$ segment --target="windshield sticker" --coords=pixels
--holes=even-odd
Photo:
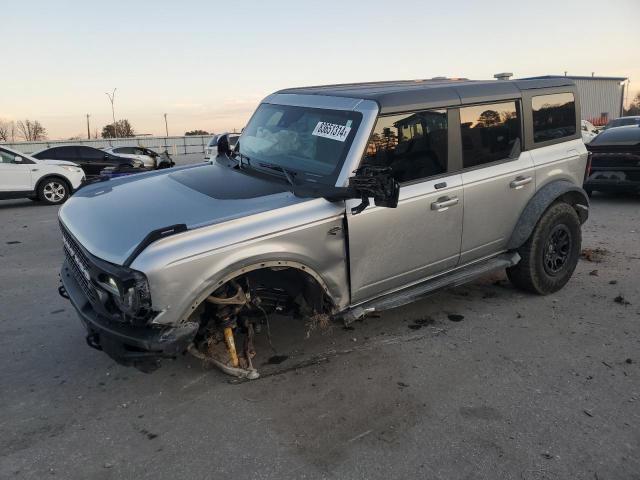
[[[318,122],[312,133],[312,135],[331,139],[343,142],[345,141],[352,127],[342,125],[334,124],[326,122]]]

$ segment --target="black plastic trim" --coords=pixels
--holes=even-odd
[[[156,241],[169,236],[187,231],[188,229],[186,224],[174,224],[176,225],[169,226],[151,231],[137,246],[122,266],[129,267],[133,262],[148,246]]]

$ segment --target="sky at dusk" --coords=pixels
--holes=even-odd
[[[0,120],[37,119],[47,128],[50,139],[86,136],[86,113],[91,115],[92,132],[111,122],[111,107],[105,92],[117,89],[115,103],[116,119],[128,118],[138,133],[164,134],[164,113],[168,113],[169,135],[180,135],[193,128],[217,132],[241,128],[262,98],[280,88],[305,85],[445,76],[484,79],[506,70],[518,77],[552,74],[623,76],[631,78],[629,100],[640,88],[640,0],[432,1],[399,2],[381,1],[246,1],[241,2],[112,0],[108,2],[35,0],[28,2],[7,2],[2,9],[1,24],[4,42],[0,86]]]

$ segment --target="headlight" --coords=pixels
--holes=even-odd
[[[125,314],[137,317],[145,316],[151,308],[151,301],[148,281],[144,275],[138,272],[133,272],[134,280],[120,287],[121,295],[114,296],[114,300],[116,304]]]
[[[99,278],[99,283],[102,288],[110,293],[114,302],[118,309],[127,315],[134,317],[145,317],[151,308],[151,301],[149,287],[146,277],[142,273],[134,271],[130,271],[130,278],[124,281],[103,273]]]
[[[79,173],[83,172],[82,171],[82,169],[76,167],[68,166],[62,166],[62,168],[70,172]]]
[[[104,289],[108,291],[113,295],[117,297],[121,296],[118,284],[115,278],[104,274],[99,276],[99,283]]]

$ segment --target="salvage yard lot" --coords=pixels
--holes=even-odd
[[[274,352],[261,342],[257,364],[264,378],[239,384],[216,370],[205,370],[198,361],[185,355],[150,375],[117,365],[105,355],[85,346],[84,331],[73,309],[56,291],[62,254],[56,207],[47,207],[25,200],[0,202],[0,478],[128,478],[341,479],[404,478],[631,479],[640,479],[640,197],[595,195],[589,221],[583,228],[583,247],[589,249],[568,286],[553,296],[537,297],[514,290],[502,274],[431,296],[421,302],[366,319],[344,329],[339,323],[306,339],[303,321],[273,319]]]

